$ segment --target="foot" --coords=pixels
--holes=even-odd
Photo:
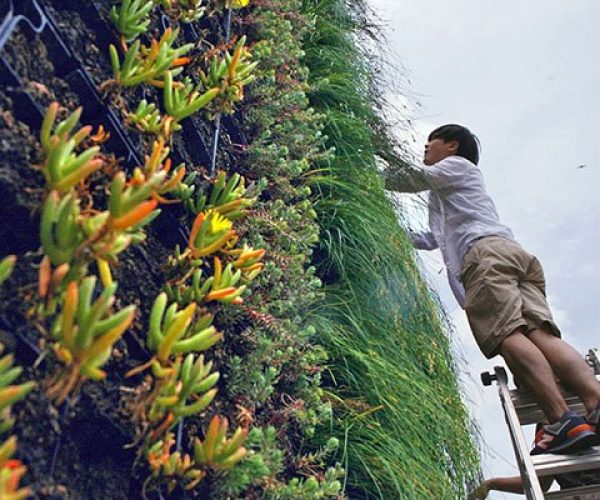
[[[579,451],[592,446],[595,444],[596,438],[591,426],[581,417],[569,410],[565,412],[559,421],[553,424],[544,426],[543,429],[536,438],[536,443],[530,455],[537,455],[545,453],[554,453],[565,454]]]

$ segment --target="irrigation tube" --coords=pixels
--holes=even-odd
[[[213,142],[211,161],[211,165],[209,173],[209,177],[213,177],[215,172],[216,162],[216,157],[218,146],[220,132],[221,120],[221,113],[219,113],[216,118],[215,123],[215,130]],[[227,16],[225,31],[225,43],[228,43],[230,39],[230,33],[232,14],[232,8],[228,7]]]
[[[58,457],[59,451],[61,449],[62,439],[62,435],[63,431],[62,427],[66,420],[67,415],[68,411],[69,401],[69,397],[63,404],[62,412],[60,412],[58,426],[59,424],[59,431],[55,445],[52,457],[49,474],[52,478],[54,475],[55,469]]]

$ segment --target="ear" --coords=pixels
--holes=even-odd
[[[456,154],[458,150],[460,145],[458,141],[454,140],[447,143],[447,144],[451,154]]]

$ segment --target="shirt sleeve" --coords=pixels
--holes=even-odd
[[[420,250],[433,250],[438,248],[438,244],[434,237],[432,233],[428,231],[422,232],[415,232],[409,231],[409,235],[415,247]]]
[[[411,169],[403,171],[385,171],[385,186],[387,190],[399,192],[418,192],[433,189],[445,189],[459,187],[464,181],[466,170],[469,166],[469,162],[464,158],[456,156],[450,156],[431,166],[420,169]]]

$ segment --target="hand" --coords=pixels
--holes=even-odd
[[[489,480],[486,480],[477,487],[477,488],[468,494],[468,500],[482,500],[486,499],[489,493],[490,489],[490,484]]]

